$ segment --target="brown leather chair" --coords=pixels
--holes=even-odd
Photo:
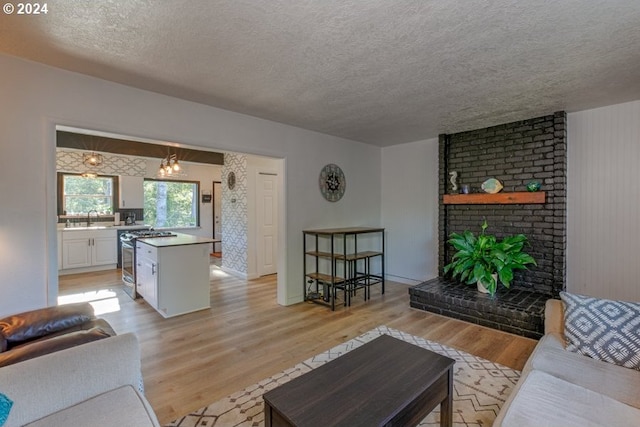
[[[88,303],[76,303],[34,310],[13,315],[0,320],[0,367],[15,363],[85,343],[116,335],[109,323],[102,319],[96,318],[92,306]]]

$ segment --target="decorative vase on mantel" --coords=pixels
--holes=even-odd
[[[489,294],[490,294],[490,292],[479,279],[476,283],[477,285],[477,290],[482,293]],[[497,273],[495,273],[491,275],[496,282],[497,285]]]

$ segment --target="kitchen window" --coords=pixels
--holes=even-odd
[[[117,198],[116,190],[117,186],[117,177],[101,175],[93,178],[84,177],[80,174],[58,173],[58,214],[70,216],[77,215],[87,215],[89,211],[94,211],[100,214],[112,215],[114,212],[114,203]]]
[[[199,226],[199,208],[198,197],[200,185],[198,181],[189,181],[144,179],[144,212],[145,224],[148,224],[155,228],[182,228],[195,227]]]

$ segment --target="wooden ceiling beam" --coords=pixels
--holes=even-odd
[[[176,154],[179,161],[219,165],[223,165],[224,161],[224,156],[222,153],[147,143],[125,140],[92,135],[73,133],[64,131],[57,131],[57,147],[126,155],[133,156],[148,157],[161,159],[166,157],[170,154]]]

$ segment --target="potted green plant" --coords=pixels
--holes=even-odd
[[[521,269],[526,269],[529,264],[537,265],[533,257],[523,251],[524,246],[528,243],[527,237],[522,234],[506,237],[499,242],[494,235],[484,234],[488,226],[486,219],[481,226],[482,232],[477,236],[467,230],[461,234],[452,233],[448,241],[456,250],[449,264],[444,267],[444,274],[451,272],[452,276],[468,284],[476,283],[480,291],[482,286],[493,296],[496,292],[498,278],[504,287],[509,288],[514,274],[514,270]]]

